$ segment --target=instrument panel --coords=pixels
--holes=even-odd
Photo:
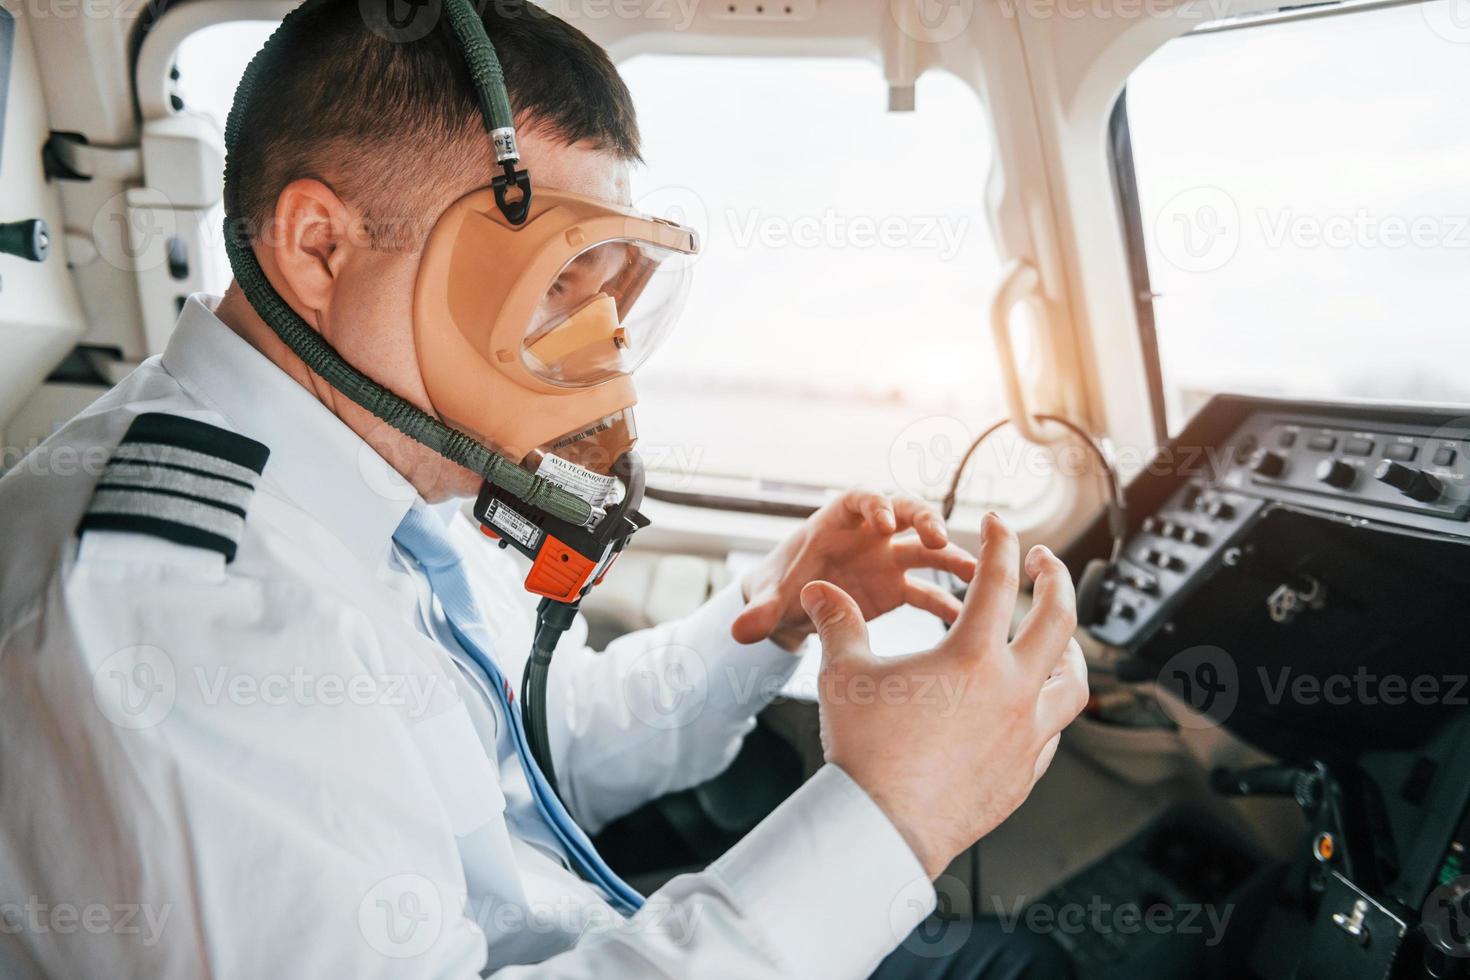
[[[1240,543],[1267,512],[1285,508],[1337,521],[1470,542],[1470,413],[1464,409],[1286,401],[1219,395],[1204,407],[1182,434],[1165,446],[1127,490],[1131,528],[1088,630],[1100,641],[1127,650],[1137,649],[1167,624],[1174,610],[1214,573],[1240,563]],[[1091,537],[1092,556],[1100,553],[1105,528],[1095,524],[1065,555],[1074,564]]]

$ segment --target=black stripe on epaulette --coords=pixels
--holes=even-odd
[[[203,453],[250,469],[258,475],[262,473],[269,456],[269,449],[265,445],[241,435],[194,419],[162,413],[146,413],[136,417],[124,436],[121,444],[134,443],[159,443]]]
[[[127,514],[89,513],[83,519],[78,529],[79,533],[90,530],[99,531],[117,531],[138,533],[160,538],[187,546],[216,551],[223,555],[227,563],[232,561],[237,552],[238,540],[206,531],[190,525],[169,520]]]
[[[150,412],[134,419],[94,489],[92,500],[76,531],[80,534],[89,530],[141,533],[186,545],[220,552],[228,563],[235,558],[250,496],[269,456],[269,449],[254,440],[195,419]]]

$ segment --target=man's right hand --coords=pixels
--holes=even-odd
[[[960,615],[941,643],[932,650],[899,659],[873,656],[862,614],[852,597],[828,582],[812,582],[803,589],[800,600],[819,631],[823,652],[819,686],[822,738],[826,760],[840,767],[870,795],[904,837],[932,879],[941,874],[955,856],[997,826],[1023,802],[1054,756],[1062,729],[1080,713],[1088,697],[1086,666],[1073,636],[1076,626],[1074,591],[1067,569],[1048,549],[1037,545],[1027,556],[1025,570],[1034,582],[1033,605],[1012,640],[1007,640],[1019,589],[1017,537],[992,513],[983,522],[979,564]]]

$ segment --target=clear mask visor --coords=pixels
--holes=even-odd
[[[690,267],[685,255],[647,242],[629,239],[602,242],[581,251],[564,265],[538,306],[522,345],[522,359],[529,370],[543,380],[562,387],[588,387],[622,374],[632,374],[665,341],[679,315],[688,291]]]

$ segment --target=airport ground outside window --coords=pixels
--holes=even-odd
[[[1210,394],[1222,391],[1333,398],[1352,397],[1470,403],[1470,332],[1464,328],[1470,298],[1470,100],[1470,26],[1456,0],[1435,1],[1184,36],[1159,49],[1129,78],[1127,99],[1139,200],[1169,419],[1175,432]]]
[[[940,498],[970,437],[1004,412],[998,369],[983,317],[999,263],[983,206],[983,186],[993,158],[984,110],[973,90],[953,76],[931,71],[918,82],[915,113],[888,113],[886,85],[878,65],[862,59],[723,58],[648,54],[620,65],[639,111],[645,163],[633,172],[634,206],[697,227],[703,240],[688,306],[671,340],[638,375],[640,445],[655,487],[743,497],[815,500],[824,488],[864,485]],[[180,89],[187,105],[224,121],[238,76],[274,25],[246,21],[206,28],[179,49]],[[1047,461],[1032,458],[1005,433],[964,482],[963,504],[1016,508],[1039,500],[1050,479]],[[905,169],[899,174],[881,146],[897,147]]]

